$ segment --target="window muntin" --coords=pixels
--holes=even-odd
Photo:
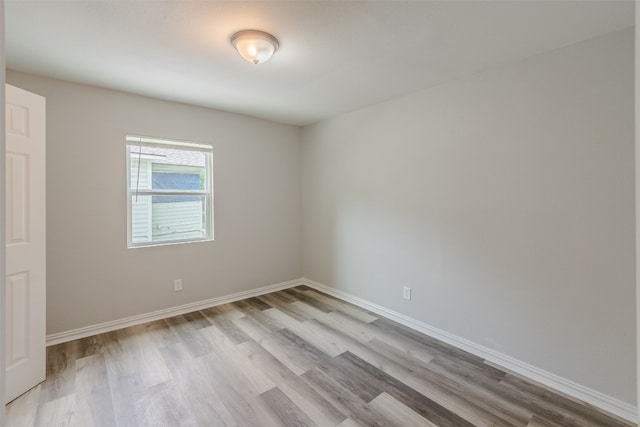
[[[210,145],[127,136],[127,169],[128,247],[136,247],[175,243],[213,240],[212,204],[212,154]]]

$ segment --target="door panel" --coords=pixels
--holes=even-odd
[[[6,230],[6,305],[5,309],[6,323],[6,398],[8,403],[45,379],[45,318],[46,295],[45,280],[45,107],[45,98],[6,84]]]

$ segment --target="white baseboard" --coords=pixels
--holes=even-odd
[[[299,279],[266,286],[250,290],[178,306],[115,320],[88,326],[68,331],[47,335],[46,340],[46,345],[49,346],[66,342],[98,334],[112,331],[157,320],[163,319],[204,309],[253,297],[289,288],[302,284]]]
[[[401,324],[482,358],[489,362],[535,381],[555,390],[634,423],[638,422],[637,407],[599,392],[501,353],[402,314],[365,300],[306,278],[301,278],[298,282],[395,321]]]

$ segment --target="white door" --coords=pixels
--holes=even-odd
[[[46,359],[45,328],[46,313],[45,262],[45,98],[6,84],[6,308],[6,335],[5,339],[6,357],[6,398],[9,402],[44,380]]]

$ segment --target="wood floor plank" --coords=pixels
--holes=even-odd
[[[247,388],[238,381],[238,376],[236,372],[229,371],[219,359],[210,354],[202,358],[206,366],[206,370],[214,380],[218,388],[218,396],[222,402],[239,426],[255,426],[278,425],[277,421],[265,407],[263,403],[257,399],[257,395],[252,394]]]
[[[348,350],[350,342],[339,334],[337,334],[331,329],[314,319],[314,320],[304,322],[292,328],[286,328],[314,346],[326,354],[332,357],[338,356]]]
[[[615,427],[620,427],[624,425],[624,422],[608,415],[596,413],[594,414],[592,410],[584,405],[549,390],[543,387],[523,379],[512,374],[507,374],[500,382],[510,384],[521,390],[547,401],[552,401],[554,405],[576,414],[584,419],[591,419],[603,425]]]
[[[390,358],[374,350],[368,343],[364,343],[356,339],[348,339],[358,335],[346,327],[338,329],[330,326],[326,323],[322,323],[323,327],[328,329],[335,335],[339,336],[344,344],[348,351],[356,355],[384,372],[401,380],[408,375],[414,374],[408,368],[409,364],[404,364],[402,358],[392,357]]]
[[[505,400],[523,408],[543,419],[549,422],[565,426],[594,426],[599,425],[596,421],[586,419],[582,420],[560,408],[542,399],[526,393],[515,387],[495,381],[491,378],[476,372],[472,372],[464,368],[464,365],[458,363],[456,364],[447,364],[447,368],[452,375],[459,377],[461,381],[472,381]],[[434,360],[434,365],[441,365],[441,359]]]
[[[205,358],[199,358],[187,363],[180,365],[179,369],[174,370],[175,393],[180,397],[187,396],[189,404],[187,410],[192,421],[196,425],[235,426],[237,422],[224,404],[220,394],[227,391],[226,383],[216,383],[217,374],[212,374]]]
[[[295,307],[291,307],[291,302],[296,302],[289,297],[283,299],[278,297],[277,294],[270,294],[257,297],[260,300],[272,306],[272,308],[276,309],[298,321],[301,322],[308,320],[311,320],[311,318],[302,313],[295,309]]]
[[[456,393],[455,383],[447,381],[445,377],[440,377],[436,374],[430,375],[426,374],[427,370],[421,372],[419,377],[408,376],[404,382],[410,387],[473,424],[479,426],[526,426],[528,418],[524,421],[501,413],[502,416],[497,416],[484,404],[478,405],[475,400],[470,400],[468,395],[464,393]]]
[[[144,391],[141,378],[139,374],[139,361],[131,358],[125,351],[118,338],[118,334],[116,331],[103,334],[105,364],[110,388],[115,421],[119,427],[135,427],[141,424],[137,417],[137,409],[135,403],[136,400]]]
[[[415,374],[405,365],[403,365],[401,360],[389,358],[377,352],[365,344],[355,342],[349,347],[348,351],[364,360],[368,363],[387,374],[396,378],[402,382],[406,377]]]
[[[415,367],[426,366],[434,359],[434,355],[430,352],[420,347],[413,346],[410,342],[404,343],[401,338],[395,337],[385,340],[381,337],[369,341],[366,345],[373,350],[386,357],[393,360],[397,360],[401,364],[409,368]]]
[[[367,404],[336,381],[331,377],[316,369],[314,369],[305,373],[302,377],[323,396],[343,413],[358,424],[369,426],[387,426],[392,425],[390,421],[380,414],[371,409]]]
[[[292,348],[296,350],[298,354],[302,355],[313,363],[314,367],[329,363],[331,357],[308,341],[286,328],[272,334],[281,336],[290,344]]]
[[[313,368],[317,365],[315,358],[311,357],[306,353],[299,350],[298,347],[279,332],[270,334],[270,336],[260,341],[260,345],[289,369],[297,375],[300,375]]]
[[[75,363],[77,356],[78,340],[52,346],[47,348],[46,367],[47,380],[42,385],[41,398],[41,402],[44,403],[75,393],[75,376],[76,372]]]
[[[259,396],[259,399],[263,400],[270,413],[282,423],[280,424],[287,427],[306,426],[313,427],[318,426],[302,411],[278,388],[272,388]]]
[[[185,347],[194,358],[202,356],[211,352],[212,350],[211,344],[198,333],[201,329],[190,324],[184,316],[177,316],[166,319],[166,321]]]
[[[249,298],[245,300],[244,301],[249,305],[259,310],[260,311],[266,310],[272,308],[271,306],[263,301],[262,301],[255,297],[251,298]]]
[[[287,325],[283,325],[281,321],[276,320],[268,315],[270,313],[277,312],[277,309],[271,308],[258,312],[253,313],[247,317],[253,320],[269,331],[274,332],[283,329]]]
[[[40,384],[27,392],[19,398],[14,400],[6,406],[6,416],[17,426],[30,426],[35,424],[36,420],[38,406],[40,401],[42,385]]]
[[[397,350],[393,357],[397,357],[401,352],[412,358],[421,359],[424,363],[428,363],[435,355],[434,351],[429,349],[423,345],[416,343],[413,339],[402,334],[390,334],[382,330],[375,322],[371,323],[363,322],[341,312],[333,312],[315,320],[337,330],[342,330],[353,338],[361,342],[372,343],[380,343],[382,347],[389,349],[393,347]]]
[[[401,337],[405,339],[408,346],[423,348],[433,354],[440,354],[472,363],[477,364],[483,364],[484,359],[469,353],[465,351],[446,344],[438,340],[411,329],[394,321],[380,317],[380,318],[370,324],[377,329],[384,332],[384,336],[390,336]]]
[[[304,291],[304,294],[314,299],[334,308],[334,309],[366,323],[370,323],[378,319],[378,317],[355,306],[328,295],[312,289]]]
[[[332,306],[318,299],[308,295],[303,289],[297,288],[292,288],[285,291],[292,296],[297,300],[314,308],[323,312],[328,313],[335,311],[337,309]]]
[[[167,382],[152,386],[145,391],[136,401],[138,425],[142,427],[165,426],[193,426],[195,423],[190,414],[186,409],[185,402],[180,399],[175,383]]]
[[[179,337],[164,318],[160,320],[154,321],[140,325],[131,328],[131,332],[135,334],[134,339],[140,339],[137,337],[144,335],[148,336],[148,339],[153,342],[155,346],[168,345],[180,342],[180,335]],[[121,341],[126,340],[128,337],[119,335],[118,339]]]
[[[225,335],[229,339],[237,345],[250,339],[248,335],[237,326],[234,322],[235,320],[244,318],[246,316],[240,312],[236,311],[224,311],[219,306],[199,311],[208,319],[211,325],[216,325]],[[240,313],[240,316],[232,315],[226,315],[229,313]]]
[[[470,363],[466,361],[442,355],[438,355],[432,360],[433,364],[436,364],[469,377],[470,380],[477,377],[481,377],[494,382],[500,382],[507,373],[487,364]]]
[[[271,334],[271,331],[262,324],[256,321],[253,317],[249,316],[244,316],[246,317],[239,318],[232,321],[246,336],[255,341],[260,342]]]
[[[437,427],[437,426],[424,418],[417,413],[386,393],[382,393],[370,402],[370,406],[391,421],[392,425],[401,426],[416,426]]]
[[[241,301],[236,301],[230,304],[246,315],[262,311],[262,309],[257,307],[255,303],[251,304],[246,300],[239,300]],[[267,304],[260,300],[256,299],[259,303],[267,308],[270,308],[269,304]]]
[[[211,322],[204,314],[199,311],[188,313],[183,315],[186,321],[190,324],[192,328],[197,329],[205,328],[206,327],[211,326]]]
[[[336,425],[344,420],[345,416],[341,413],[324,398],[277,359],[272,354],[268,352],[261,346],[254,342],[246,342],[237,347],[257,368],[266,373],[278,388],[293,402],[321,426],[330,425]]]
[[[79,425],[75,422],[76,394],[72,393],[40,405],[38,412],[36,416],[34,426],[41,427],[59,426],[63,427]],[[23,426],[15,421],[13,417],[9,418],[12,414],[7,414],[7,427]]]
[[[244,316],[232,320],[224,319],[217,319],[212,322],[229,340],[236,344],[239,344],[248,341],[250,338],[245,331],[238,327],[238,326],[235,322],[238,320],[244,319],[248,316]]]
[[[74,414],[75,423],[79,425],[103,426],[107,427],[115,425],[115,417],[112,403],[110,386],[107,374],[105,361],[103,354],[94,354],[76,360],[76,386]]]
[[[527,427],[562,427],[557,424],[552,423],[539,418],[537,416],[533,416],[531,420],[527,425]]]
[[[79,359],[90,356],[100,353],[103,347],[101,335],[95,335],[79,339],[77,349],[76,358]]]
[[[56,345],[47,349],[47,381],[7,406],[7,427],[53,426],[188,427],[233,426],[275,427],[292,425],[351,426],[520,426],[525,427],[580,426],[629,427],[633,424],[514,375],[477,357],[399,324],[308,287],[299,287]]]
[[[270,292],[269,296],[275,298],[275,299],[285,303],[291,303],[297,301],[297,299],[283,291],[279,291],[271,293]]]
[[[314,321],[298,321],[277,311],[268,310],[263,312],[268,317],[284,326],[280,331],[285,329],[317,347],[326,354],[332,357],[342,353],[347,350],[348,345],[342,337],[338,336],[318,322]]]
[[[270,323],[270,329],[274,330],[280,330],[286,328],[292,329],[298,324],[306,320],[305,319],[299,320],[278,308],[272,308],[261,312],[261,315],[268,319]]]
[[[322,363],[315,369],[321,371],[348,390],[363,401],[368,403],[384,391],[384,387],[377,378],[373,377],[370,374],[359,369],[354,369],[354,365],[342,355],[327,361],[330,363]]]
[[[346,419],[337,426],[340,427],[362,427],[362,424],[357,423],[357,422],[350,418],[348,418]]]
[[[594,427],[603,425],[601,421],[593,416],[586,417],[582,415],[566,409],[544,398],[535,395],[523,390],[518,387],[508,383],[501,383],[512,398],[518,399],[518,401],[526,402],[526,406],[529,408],[542,419],[568,426]],[[622,425],[623,424],[612,418],[608,418],[612,420],[604,425],[614,427]]]
[[[136,375],[140,376],[143,386],[146,388],[171,380],[171,373],[167,368],[164,360],[158,351],[156,336],[152,335],[146,333],[147,329],[144,325],[138,325],[124,330],[117,331],[118,340],[123,348],[125,355],[124,357],[128,359],[128,363],[132,364],[136,367],[137,371]],[[139,361],[144,361],[143,365]]]
[[[504,399],[500,396],[484,388],[477,385],[472,381],[462,380],[454,375],[449,371],[434,363],[430,363],[426,369],[422,369],[416,374],[422,377],[423,381],[438,382],[449,390],[463,397],[468,401],[481,408],[503,419],[514,425],[526,425],[533,415],[533,413],[525,408]],[[435,378],[430,375],[431,372],[437,375]]]
[[[213,325],[198,331],[211,343],[211,346],[216,350],[211,352],[207,355],[215,358],[221,366],[225,366],[229,375],[233,374],[233,377],[239,386],[239,391],[249,394],[253,396],[257,396],[276,386],[263,372],[255,368],[250,362],[238,349],[235,345],[226,338],[222,332]]]
[[[296,301],[288,305],[298,312],[303,314],[310,320],[317,319],[324,316],[328,314],[328,313],[315,307],[313,305],[300,301]]]
[[[353,339],[362,342],[368,342],[377,337],[377,335],[371,333],[371,330],[366,327],[364,322],[359,321],[339,311],[333,311],[335,312],[328,313],[323,316],[319,316],[316,320],[336,330],[342,331]]]
[[[235,306],[231,304],[223,304],[220,305],[201,310],[200,309],[201,313],[211,320],[211,319],[216,318],[222,318],[228,320],[232,320],[236,318],[245,316],[245,314]]]
[[[340,356],[345,362],[352,365],[352,370],[355,375],[363,376],[368,375],[369,380],[377,382],[380,388],[404,404],[418,413],[426,419],[442,426],[472,426],[473,424],[430,397],[417,391],[413,388],[402,382],[384,373],[351,353],[348,352]]]

